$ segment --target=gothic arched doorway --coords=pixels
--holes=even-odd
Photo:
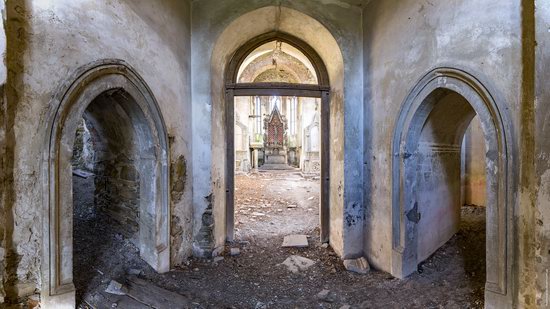
[[[510,132],[504,115],[493,97],[479,81],[464,71],[450,68],[439,68],[426,75],[413,90],[403,105],[394,134],[393,145],[393,181],[392,228],[393,240],[392,275],[403,278],[416,271],[418,264],[440,247],[456,232],[460,221],[460,172],[461,166],[460,147],[469,124],[476,115],[480,120],[486,151],[485,162],[486,178],[486,257],[485,296],[486,304],[497,307],[501,304],[510,303],[512,284],[511,268],[513,263],[512,238],[513,198],[510,194],[512,157]]]
[[[298,38],[281,32],[270,32],[253,39],[239,48],[233,56],[226,69],[225,106],[226,123],[225,124],[226,136],[231,137],[235,136],[235,98],[240,96],[259,97],[296,98],[309,98],[318,100],[320,119],[315,130],[320,137],[319,158],[321,186],[320,203],[320,236],[321,242],[329,242],[329,152],[330,128],[329,124],[330,114],[330,87],[328,74],[323,62],[315,50]],[[298,51],[305,59],[315,76],[311,78],[301,78],[299,70],[282,70],[274,72],[279,78],[272,78],[270,70],[265,71],[261,74],[250,79],[239,78],[247,74],[243,66],[250,54],[259,48],[274,43],[276,47],[285,44]],[[235,138],[227,138],[226,153],[226,230],[227,240],[234,239],[235,187],[234,173],[235,169]],[[280,144],[269,152],[272,157],[279,156]],[[277,102],[273,104],[277,111]],[[281,78],[281,74],[288,75]],[[262,65],[260,60],[257,65]],[[250,161],[254,161],[254,155]]]
[[[80,68],[54,99],[48,120],[43,167],[44,187],[44,210],[43,301],[47,305],[74,307],[75,301],[75,289],[73,269],[73,175],[76,132],[83,120],[94,126],[96,130],[98,156],[101,160],[95,168],[102,179],[127,186],[130,182],[135,189],[136,197],[128,198],[127,202],[134,203],[135,236],[140,257],[158,272],[167,272],[170,267],[169,205],[168,186],[168,139],[163,119],[156,101],[150,90],[138,74],[121,60],[103,60]]]

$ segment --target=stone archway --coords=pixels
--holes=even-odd
[[[232,96],[228,91],[227,83],[228,65],[242,46],[267,34],[285,34],[299,39],[317,53],[326,70],[327,80],[319,82],[315,91],[324,90],[330,104],[325,105],[330,108],[330,134],[332,142],[330,150],[330,179],[322,180],[329,182],[330,192],[337,192],[344,182],[344,123],[343,119],[344,109],[344,61],[342,52],[337,41],[328,29],[317,20],[299,11],[284,7],[267,6],[244,14],[232,21],[217,38],[210,59],[211,63],[210,78],[204,82],[209,83],[209,89],[199,93],[194,99],[210,102],[211,116],[208,125],[204,125],[205,134],[210,146],[209,150],[198,148],[193,151],[201,154],[202,160],[193,168],[210,173],[196,176],[195,182],[205,186],[194,186],[193,200],[196,206],[194,231],[197,236],[193,249],[196,255],[208,255],[222,247],[232,235],[227,233],[233,229],[228,225],[227,212],[228,187],[226,182],[230,173],[225,155],[208,155],[211,154],[226,154],[228,135],[226,123],[230,115],[226,109],[228,97]],[[341,256],[346,256],[355,248],[343,238],[356,236],[362,238],[362,225],[358,224],[345,232],[345,213],[344,194],[332,194],[328,199],[330,211],[328,236],[332,248]],[[327,89],[318,86],[329,84],[331,88]],[[254,21],[254,27],[250,26],[250,21]],[[243,50],[244,55],[253,50],[247,52]]]
[[[117,96],[120,100],[118,108],[129,118],[127,128],[135,138],[133,145],[137,150],[136,167],[140,175],[139,232],[139,248],[141,257],[158,272],[167,272],[170,267],[168,170],[168,141],[163,119],[156,101],[149,88],[136,72],[121,60],[103,60],[82,67],[63,85],[51,103],[52,108],[48,118],[43,160],[44,242],[42,273],[44,278],[42,291],[45,307],[51,306],[57,308],[74,307],[75,288],[73,282],[73,233],[72,166],[71,161],[76,130],[84,112],[96,98],[106,95]]]
[[[487,152],[486,162],[487,170],[487,219],[486,258],[487,268],[485,293],[486,305],[502,308],[511,303],[512,276],[511,271],[514,259],[513,252],[512,228],[514,198],[511,194],[512,178],[512,166],[511,131],[506,117],[489,91],[474,77],[463,71],[451,68],[440,68],[432,71],[423,77],[407,98],[403,106],[394,132],[392,174],[393,183],[392,204],[392,232],[393,236],[392,273],[395,277],[403,278],[415,271],[419,262],[418,251],[419,236],[418,223],[422,217],[419,213],[418,186],[421,181],[414,169],[418,168],[415,163],[419,155],[419,143],[423,129],[437,103],[449,94],[461,98],[465,117],[457,116],[453,113],[447,113],[443,120],[455,125],[446,138],[461,138],[470,120],[477,114],[482,124]],[[448,144],[446,148],[455,146],[456,141]],[[431,147],[444,147],[439,144]]]
[[[226,87],[225,104],[226,122],[225,129],[227,136],[234,136],[234,97],[241,95],[272,95],[321,98],[321,128],[320,132],[321,138],[321,186],[320,224],[320,237],[322,242],[329,242],[329,193],[330,179],[329,175],[330,161],[329,155],[330,149],[330,88],[327,70],[320,56],[308,45],[300,39],[285,33],[277,32],[270,32],[259,36],[249,41],[237,50],[228,64],[226,71]],[[249,53],[264,44],[273,41],[284,42],[303,52],[312,64],[317,75],[318,84],[314,85],[306,84],[276,83],[239,83],[237,76],[240,67]],[[235,151],[234,139],[228,138],[226,142],[226,156],[227,160],[226,173],[226,233],[229,240],[233,240],[234,220],[234,189]]]

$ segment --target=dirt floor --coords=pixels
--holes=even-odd
[[[116,224],[103,215],[88,211],[75,213],[75,281],[80,308],[318,308],[483,308],[483,295],[485,271],[485,212],[484,208],[464,207],[462,230],[428,260],[419,266],[419,271],[404,280],[393,279],[389,274],[374,270],[365,276],[346,271],[339,259],[331,249],[322,247],[318,240],[318,223],[319,181],[302,179],[296,172],[283,173],[279,172],[236,176],[236,242],[230,246],[240,248],[240,255],[230,256],[228,247],[222,259],[210,260],[194,259],[166,274],[158,275],[139,258],[138,250],[130,241],[117,233]],[[294,274],[280,264],[291,255],[299,255],[315,261],[314,266]],[[308,248],[294,249],[281,248],[283,237],[294,232],[310,235]],[[78,196],[78,202],[93,208],[93,197],[82,189],[90,179],[75,178],[75,192]],[[111,280],[118,280],[129,292],[125,297],[103,292]],[[178,296],[178,305],[159,301],[159,295],[169,298],[170,293]],[[327,295],[318,296],[324,289]]]

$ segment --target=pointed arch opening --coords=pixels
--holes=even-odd
[[[168,171],[168,140],[163,118],[152,92],[135,71],[121,60],[104,60],[81,67],[60,90],[51,103],[53,107],[48,118],[43,166],[44,188],[44,213],[43,298],[45,304],[57,307],[75,307],[75,282],[73,246],[74,224],[79,224],[79,220],[74,221],[73,186],[73,174],[78,167],[89,170],[95,180],[94,186],[103,190],[93,200],[107,212],[112,212],[114,220],[121,220],[122,234],[134,239],[142,259],[158,272],[167,272],[170,266]],[[89,147],[83,144],[85,140],[94,140]]]
[[[305,42],[291,35],[280,32],[271,32],[256,37],[239,48],[234,54],[227,66],[225,78],[226,119],[225,128],[227,136],[226,153],[226,233],[228,241],[234,239],[235,219],[235,185],[236,155],[235,134],[235,106],[243,100],[251,100],[250,106],[261,105],[258,117],[265,118],[263,127],[257,132],[262,143],[257,143],[262,150],[262,162],[265,166],[286,165],[293,161],[302,166],[314,166],[317,161],[321,180],[319,213],[320,229],[320,238],[322,242],[329,242],[329,152],[330,86],[327,70],[320,56]],[[320,144],[317,155],[305,153],[303,159],[300,153],[289,151],[288,146],[294,138],[301,141],[307,126],[298,131],[296,127],[297,111],[303,111],[305,105],[318,106],[320,119],[320,131],[318,127],[315,134],[303,138],[317,138],[315,145]],[[251,168],[258,167],[258,150],[250,148],[249,155]],[[280,128],[268,121],[283,113],[293,119],[282,118]],[[312,122],[319,117],[312,117]],[[307,162],[302,161],[307,156]],[[264,135],[268,140],[263,140]]]
[[[506,304],[511,298],[512,277],[510,273],[513,262],[512,241],[513,198],[510,194],[512,158],[510,130],[506,124],[505,117],[494,98],[476,78],[463,71],[451,68],[439,68],[429,73],[420,81],[407,98],[403,106],[394,132],[392,177],[393,181],[392,229],[393,239],[392,275],[403,278],[416,271],[418,264],[428,257],[458,231],[460,220],[460,209],[463,199],[461,192],[461,147],[467,129],[475,116],[479,117],[485,149],[486,247],[486,273],[485,294],[486,304]]]

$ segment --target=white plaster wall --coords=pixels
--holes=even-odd
[[[312,98],[299,98],[301,106],[301,120],[299,124],[300,138],[301,143],[303,151],[307,151],[307,138],[305,130],[313,123],[315,114],[315,106],[318,99]],[[320,102],[319,107],[320,109]]]
[[[463,148],[465,153],[464,171],[463,172],[465,177],[464,188],[464,204],[469,205],[486,206],[486,153],[487,149],[485,144],[484,137],[480,122],[478,117],[475,117],[469,127],[465,135]]]
[[[249,118],[250,112],[250,105],[251,97],[235,97],[235,125],[234,129],[235,135],[235,157],[236,161],[235,166],[235,171],[247,171],[251,166],[249,140],[250,135],[253,131],[253,127],[250,127],[250,120],[254,120],[254,118]],[[240,124],[246,126],[243,128],[237,124],[237,119],[240,123]],[[242,154],[238,156],[237,151]],[[246,151],[246,155],[242,153]]]
[[[11,49],[10,75],[12,91],[9,96],[14,125],[11,138],[16,141],[10,151],[14,158],[13,175],[13,193],[7,206],[15,213],[15,219],[7,224],[13,229],[13,248],[21,258],[16,269],[20,294],[32,294],[46,278],[40,278],[42,243],[42,228],[40,219],[43,215],[41,164],[45,138],[45,115],[56,106],[50,106],[52,97],[71,73],[81,66],[100,59],[113,58],[122,59],[135,68],[151,89],[160,106],[171,141],[170,157],[174,159],[183,156],[187,161],[187,170],[192,171],[191,148],[190,61],[190,5],[188,1],[108,0],[81,0],[29,1],[20,0],[8,2],[8,38],[15,48]],[[172,203],[172,265],[180,263],[192,252],[190,247],[192,218],[191,199],[191,173],[187,173],[186,186],[182,197]]]
[[[418,234],[417,261],[422,262],[430,256],[445,243],[458,231],[460,223],[460,195],[461,191],[460,180],[460,153],[447,151],[441,152],[424,145],[425,149],[420,150],[421,154],[419,159],[418,181],[416,189],[418,208],[421,215],[421,219],[418,223]]]
[[[396,121],[405,98],[420,78],[435,67],[450,66],[463,69],[474,75],[490,90],[501,110],[505,110],[511,117],[510,129],[517,127],[521,72],[521,37],[520,0],[491,0],[481,1],[473,0],[449,1],[374,0],[364,9],[365,127],[365,160],[367,164],[365,181],[367,216],[365,235],[365,249],[372,266],[390,272],[392,253],[392,222],[391,161],[393,155],[391,145]]]

